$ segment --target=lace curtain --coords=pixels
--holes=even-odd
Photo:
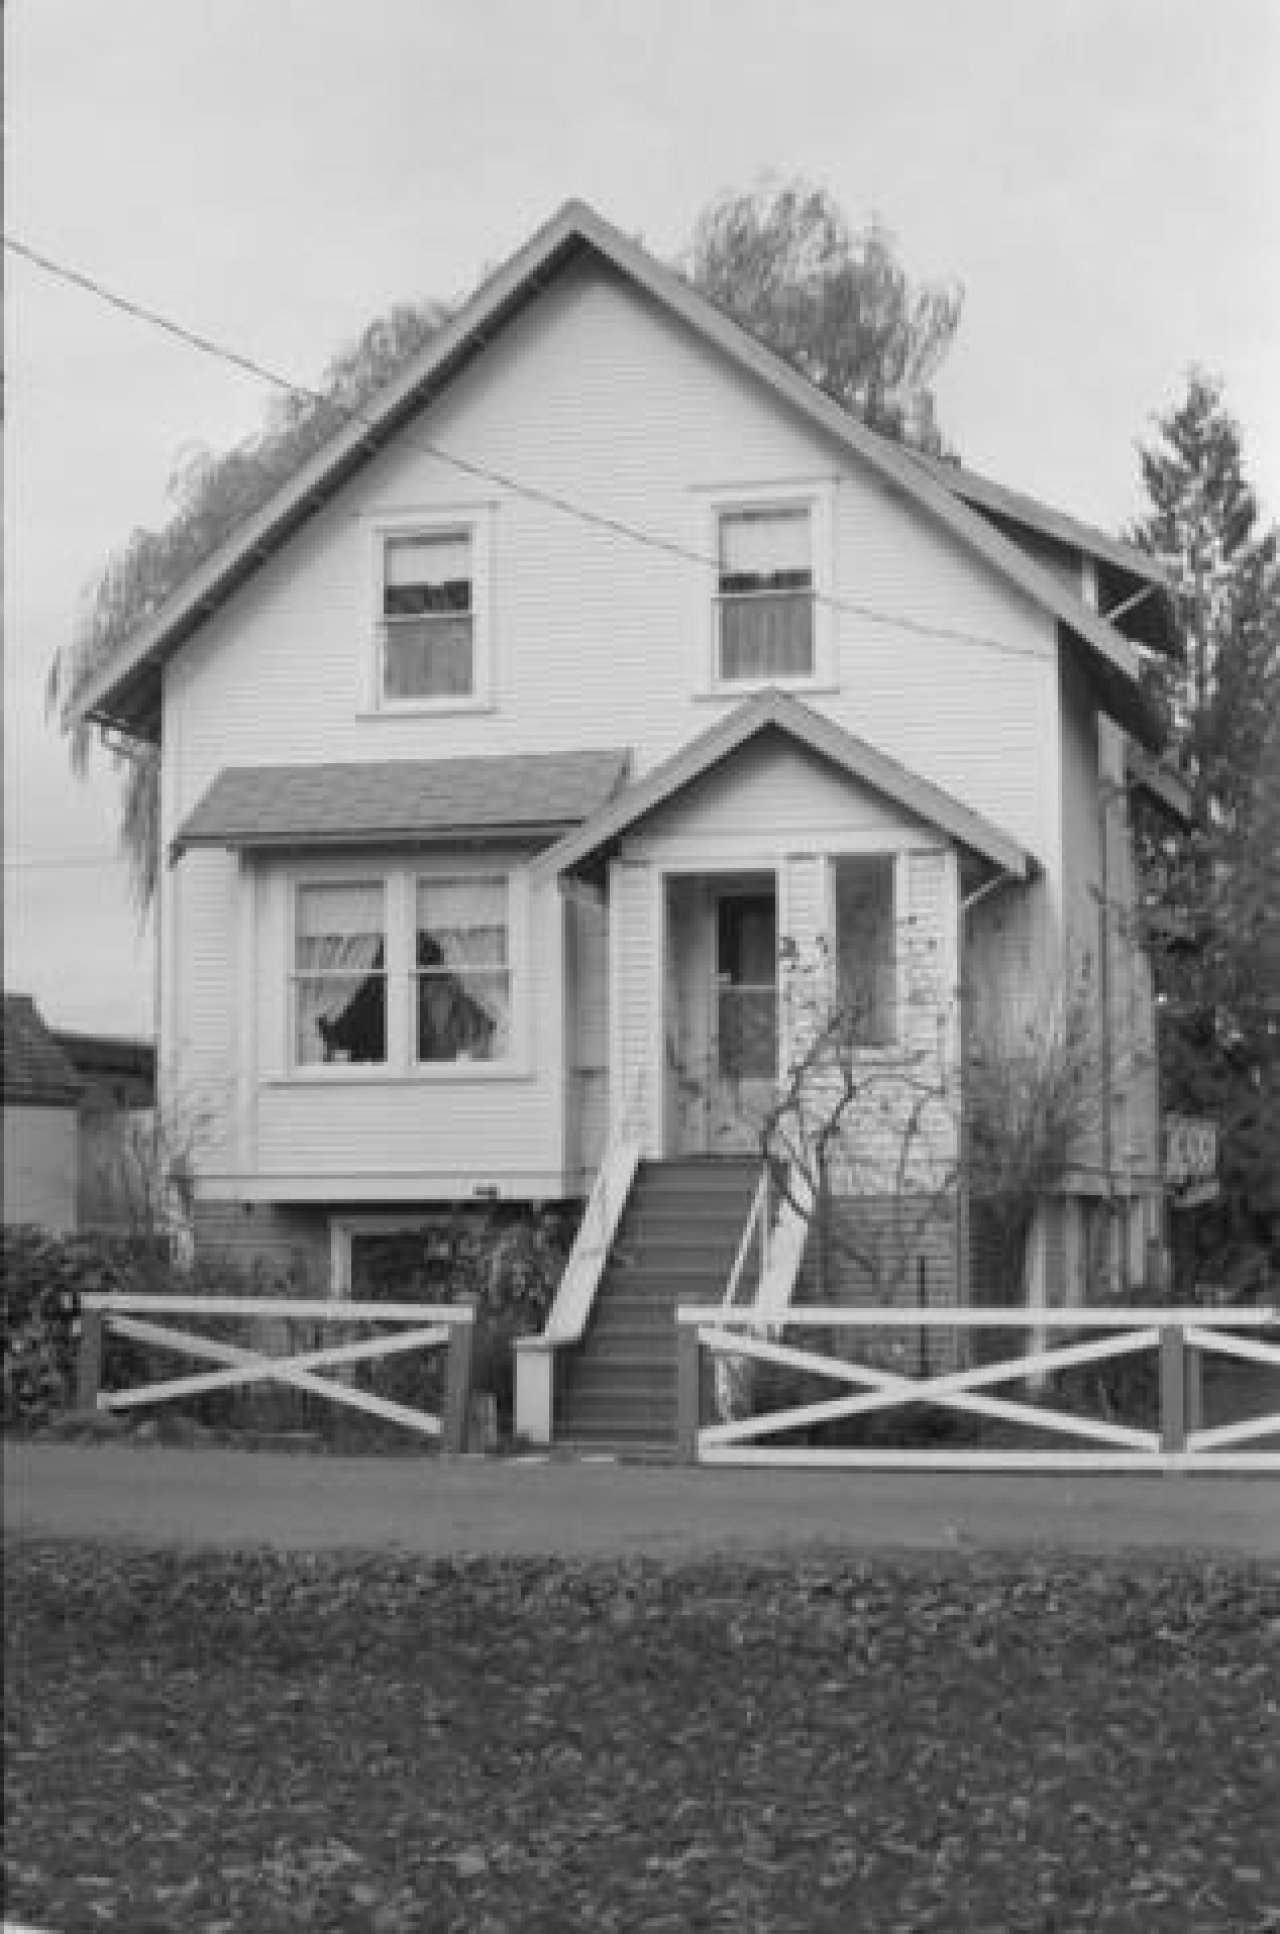
[[[418,1058],[427,1061],[506,1058],[510,1041],[510,984],[507,885],[502,879],[419,881],[417,899]]]
[[[303,886],[298,890],[295,958],[296,1052],[300,1063],[341,1060],[379,1061],[385,1058],[384,902],[381,884]]]

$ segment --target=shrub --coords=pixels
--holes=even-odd
[[[73,1392],[82,1296],[91,1293],[118,1291],[132,1287],[131,1269],[118,1244],[97,1239],[54,1235],[34,1225],[20,1224],[3,1228],[3,1426],[30,1427],[41,1425],[69,1404]]]

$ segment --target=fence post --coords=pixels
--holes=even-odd
[[[447,1453],[458,1454],[466,1450],[468,1413],[470,1401],[474,1319],[450,1323],[446,1368],[446,1384],[442,1424],[442,1450]]]
[[[700,1420],[700,1346],[697,1325],[677,1323],[677,1443],[680,1462],[697,1463]]]
[[[77,1365],[76,1408],[78,1412],[95,1412],[101,1381],[103,1348],[103,1316],[101,1311],[94,1309],[81,1309],[81,1334]]]
[[[1188,1346],[1186,1350],[1186,1395],[1185,1424],[1187,1433],[1193,1433],[1204,1428],[1204,1399],[1203,1382],[1204,1354],[1198,1347]]]
[[[1162,1326],[1160,1333],[1160,1420],[1161,1448],[1166,1454],[1184,1451],[1186,1441],[1187,1373],[1184,1329],[1179,1323]]]

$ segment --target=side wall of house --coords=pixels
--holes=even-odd
[[[3,1211],[5,1223],[35,1223],[54,1233],[65,1234],[75,1230],[78,1164],[76,1107],[5,1104],[3,1111]]]
[[[235,765],[412,759],[629,744],[640,773],[731,710],[741,694],[712,691],[708,675],[714,569],[689,560],[710,553],[713,504],[737,491],[808,491],[825,509],[831,680],[804,699],[985,815],[1036,854],[1044,869],[1034,917],[1048,932],[1060,916],[1058,789],[1045,778],[1057,751],[1056,643],[1052,621],[953,538],[602,266],[567,269],[433,406],[331,501],[178,654],[166,671],[163,836],[167,843],[221,768]],[[271,875],[218,853],[190,853],[166,874],[162,896],[162,1080],[177,1106],[201,1119],[203,1186],[237,1199],[409,1198],[507,1180],[537,1196],[576,1186],[581,1161],[565,1147],[562,939],[558,900],[530,910],[531,1055],[523,1086],[459,1078],[433,1087],[301,1079],[285,1065],[286,928]],[[390,716],[373,708],[377,522],[417,515],[481,520],[488,531],[491,701],[481,709]],[[658,540],[655,548],[552,506],[552,496]],[[533,487],[539,499],[452,465],[442,451]],[[648,943],[629,912],[614,951]]]

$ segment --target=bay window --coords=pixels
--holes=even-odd
[[[307,883],[298,887],[294,940],[294,1059],[299,1066],[334,1063],[384,1063],[387,1057],[386,946],[385,896],[382,882]]]
[[[524,960],[523,921],[512,918],[516,897],[509,874],[500,871],[436,872],[408,861],[382,868],[380,876],[294,878],[292,896],[289,1024],[291,1067],[301,1073],[378,1069],[390,1077],[437,1073],[469,1063],[517,1072],[516,981],[518,963]]]
[[[420,1062],[501,1061],[509,1058],[511,1039],[511,971],[509,959],[508,883],[504,878],[419,878],[416,893],[415,977],[416,1056]]]

